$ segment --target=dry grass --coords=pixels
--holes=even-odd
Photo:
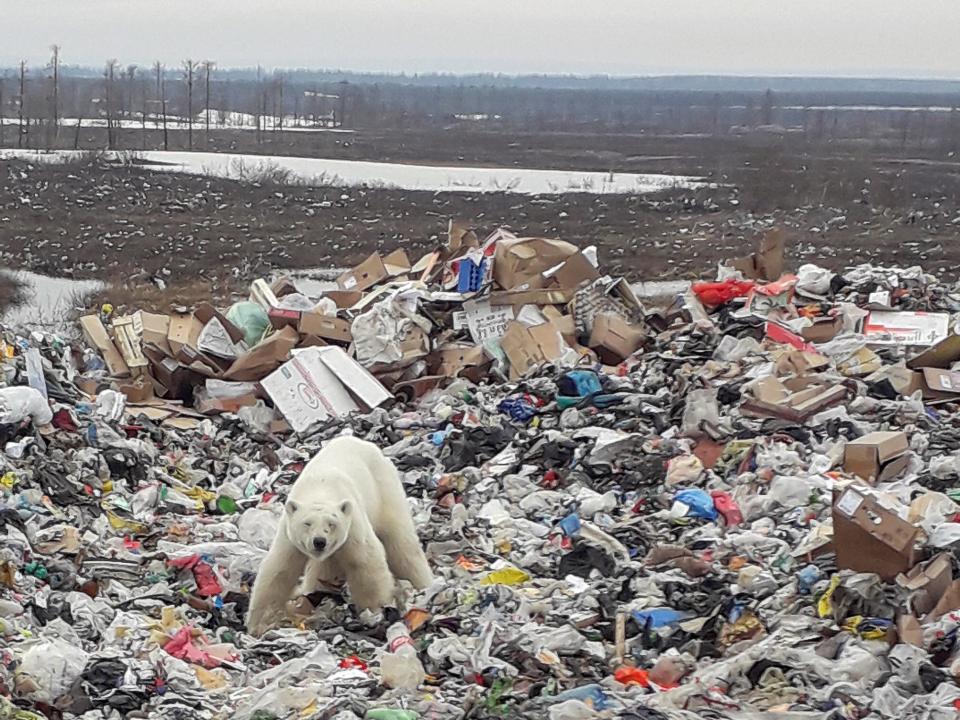
[[[0,315],[9,308],[20,304],[24,299],[23,295],[24,287],[20,281],[9,275],[5,274],[0,274]]]
[[[178,307],[190,308],[204,302],[209,302],[218,307],[224,307],[247,295],[247,285],[232,278],[219,278],[217,279],[198,279],[183,283],[172,283],[161,289],[154,283],[143,281],[116,281],[107,283],[102,291],[88,295],[81,305],[89,311],[99,309],[103,304],[110,303],[120,314],[137,310],[161,313],[167,313]]]

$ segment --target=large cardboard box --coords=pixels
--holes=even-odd
[[[909,460],[909,440],[903,432],[895,431],[869,433],[845,445],[843,467],[844,471],[873,484],[893,479],[905,469]]]
[[[781,228],[773,228],[763,234],[758,244],[757,251],[750,255],[730,260],[730,266],[739,271],[747,279],[775,281],[783,274],[784,264],[785,237]]]
[[[551,323],[543,323],[539,325],[529,326],[513,320],[499,343],[510,363],[510,379],[518,379],[528,370],[543,363],[558,359],[564,355],[569,349],[556,327]]]
[[[520,238],[513,237],[501,239],[497,243],[494,258],[493,279],[503,290],[509,290],[534,280],[545,271],[555,267],[571,256],[579,252],[576,246],[565,241],[539,238]]]
[[[133,316],[141,329],[142,342],[152,344],[158,347],[168,355],[173,355],[167,339],[169,333],[170,319],[169,315],[151,313],[143,311],[139,311]]]
[[[391,277],[396,277],[410,271],[411,265],[404,251],[400,249],[395,251],[384,257],[374,253],[361,263],[352,269],[342,274],[337,280],[338,287],[342,290],[349,291],[364,291]]]
[[[341,347],[313,347],[297,350],[291,359],[260,382],[262,386],[294,431],[302,432],[315,423],[331,417],[338,417],[361,410],[366,412],[388,401],[392,396],[371,374],[349,357]]]
[[[322,338],[326,340],[344,344],[349,344],[352,340],[351,324],[349,320],[311,312],[305,312],[300,315],[298,328],[301,333]]]
[[[594,317],[593,325],[588,344],[597,354],[601,361],[610,365],[617,365],[638,350],[642,346],[646,336],[642,329],[629,323],[619,315],[611,313],[600,313]]]
[[[197,342],[205,324],[192,313],[175,313],[170,316],[169,328],[167,339],[170,349],[174,357],[178,356],[185,347],[197,350]]]
[[[844,402],[847,398],[848,390],[844,385],[818,375],[809,375],[783,380],[770,376],[761,379],[749,385],[750,395],[745,397],[740,408],[744,415],[760,417],[775,417],[794,422],[803,422],[816,413]]]
[[[894,509],[883,504],[870,488],[852,484],[835,494],[832,512],[834,533],[834,544],[838,568],[878,574],[885,582],[892,582],[899,574],[907,572],[916,564],[918,557],[915,545],[921,533],[919,528],[900,517]]]
[[[286,327],[272,335],[236,359],[222,375],[224,380],[251,381],[259,380],[272,371],[285,361],[291,350],[297,345],[299,338],[297,331],[290,327]]]
[[[104,360],[108,371],[112,376],[119,377],[130,376],[130,371],[123,357],[112,341],[99,317],[94,315],[80,317],[80,323],[83,334],[88,344],[95,347]]]

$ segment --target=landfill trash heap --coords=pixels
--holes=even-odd
[[[658,304],[641,305],[624,280],[602,276],[593,253],[565,242],[496,233],[483,242],[455,223],[444,246],[411,267],[401,253],[374,257],[339,278],[338,289],[310,299],[285,282],[253,282],[250,300],[222,310],[206,305],[170,314],[106,311],[79,319],[84,341],[26,329],[2,331],[0,390],[0,657],[0,718],[193,719],[619,718],[955,718],[960,712],[960,587],[955,548],[960,539],[960,428],[955,411],[960,400],[960,292],[915,268],[859,266],[838,274],[809,264],[785,273],[781,233],[763,235],[755,253],[720,265],[717,278]],[[306,462],[330,439],[346,432],[376,443],[398,467],[436,581],[422,592],[406,588],[401,608],[356,612],[345,588],[329,584],[288,602],[286,626],[255,639],[243,625],[253,580],[277,528],[287,491]]]

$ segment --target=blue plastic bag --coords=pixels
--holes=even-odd
[[[689,507],[687,516],[714,521],[719,517],[712,497],[705,491],[698,489],[685,489],[676,493],[673,500],[680,502]]]

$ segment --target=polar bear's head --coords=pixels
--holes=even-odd
[[[287,536],[299,551],[316,560],[325,560],[341,548],[348,538],[353,507],[350,500],[343,500],[338,503],[314,503],[306,505],[290,500],[285,504]]]

